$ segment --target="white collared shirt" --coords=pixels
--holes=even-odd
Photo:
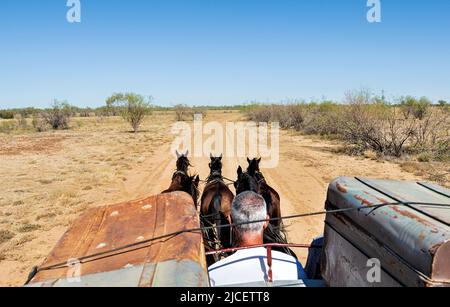
[[[240,250],[225,259],[218,262],[209,267],[209,274],[211,286],[226,286],[256,282],[268,282],[267,250],[263,247],[244,250]],[[293,257],[277,251],[272,251],[272,267],[273,281],[289,281],[302,279],[306,279],[306,274],[301,264]]]

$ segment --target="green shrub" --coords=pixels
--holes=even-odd
[[[151,102],[152,98],[146,99],[142,96],[137,94],[131,93],[118,93],[120,94],[115,94],[108,98],[106,102],[107,103],[107,107],[111,108],[115,106],[120,108],[122,117],[130,124],[132,128],[136,134],[140,126],[147,115],[151,114],[152,109]]]
[[[433,155],[429,152],[422,152],[424,153],[420,153],[417,157],[417,161],[422,162],[429,162],[433,159]]]
[[[423,97],[419,99],[417,99],[411,96],[407,96],[407,97],[402,99],[400,103],[400,106],[405,119],[407,119],[412,116],[417,119],[421,120],[425,117],[429,110],[432,104],[430,100],[425,97]]]
[[[14,118],[14,114],[15,114],[13,110],[0,110],[0,118],[3,119],[12,119]]]

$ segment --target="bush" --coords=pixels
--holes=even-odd
[[[342,113],[341,115],[342,108],[336,104],[330,101],[327,101],[320,104],[310,104],[307,109],[303,131],[308,134],[318,134],[322,136],[336,136],[340,134],[342,130]]]
[[[94,111],[93,110],[89,108],[84,108],[86,109],[81,109],[79,112],[79,116],[82,117],[91,117],[89,116],[93,115]]]
[[[188,106],[184,104],[179,104],[174,106],[175,115],[176,117],[176,121],[183,121],[187,120],[187,118],[194,116],[194,113],[192,109]]]
[[[147,115],[151,114],[151,97],[147,101],[143,96],[133,93],[125,93],[123,94],[115,94],[107,99],[106,103],[108,107],[118,106],[121,110],[121,114],[124,119],[130,124],[134,132],[137,133],[143,121]]]
[[[429,152],[424,152],[420,153],[417,157],[417,161],[422,162],[430,162],[432,159],[432,154]]]
[[[249,120],[260,122],[279,121],[281,128],[300,130],[304,133],[326,136],[345,141],[352,153],[361,155],[368,152],[373,152],[377,157],[382,155],[401,157],[405,152],[416,154],[428,152],[418,159],[425,160],[429,159],[443,161],[448,161],[450,153],[450,114],[441,107],[433,106],[427,98],[416,99],[410,96],[401,100],[400,105],[391,105],[382,98],[374,97],[366,90],[348,92],[343,105],[328,101],[320,103],[309,103],[260,105],[254,103],[244,109]]]
[[[14,122],[10,121],[1,121],[0,124],[0,133],[7,133],[7,134],[15,130],[16,128],[16,126]]]
[[[400,119],[397,114],[396,108],[380,100],[373,101],[367,91],[365,91],[347,93],[346,100],[348,107],[344,113],[343,126],[343,134],[345,139],[351,143],[360,145],[365,149],[371,149],[378,153],[385,155],[391,155],[399,157],[403,154],[405,144],[412,137],[414,130],[414,122]]]
[[[14,111],[12,110],[0,110],[0,118],[3,119],[13,119],[14,117]]]
[[[429,110],[432,103],[425,97],[423,97],[417,100],[416,98],[409,96],[407,96],[407,97],[401,100],[400,106],[405,119],[409,119],[412,116],[416,119],[422,120],[425,117]]]
[[[14,117],[15,121],[16,119],[16,124],[18,129],[26,129],[27,127],[27,121],[25,116],[21,114],[16,114]]]
[[[72,110],[70,105],[66,101],[60,102],[56,100],[55,101],[52,106],[52,108],[41,114],[42,117],[46,124],[48,124],[51,128],[55,130],[64,129],[68,129],[69,127],[70,120],[72,116]]]
[[[201,115],[203,119],[204,118],[208,117],[207,116],[207,109],[203,107],[195,107],[191,109],[192,114],[191,114],[193,118],[194,119],[195,119],[195,115]]]
[[[34,114],[32,118],[32,125],[34,129],[38,132],[42,132],[47,131],[49,127],[46,120],[45,120],[41,114]]]
[[[286,129],[293,129],[300,130],[302,126],[304,121],[304,117],[303,106],[299,104],[278,105],[274,104],[275,105],[253,105],[247,108],[247,118],[252,121],[260,123],[279,122],[281,128]]]

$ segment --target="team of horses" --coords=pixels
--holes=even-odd
[[[223,161],[223,156],[216,157],[211,155],[209,164],[210,172],[209,176],[205,179],[205,185],[201,196],[199,212],[202,224],[207,229],[203,232],[206,248],[210,250],[220,250],[229,248],[234,246],[231,215],[231,207],[235,196],[247,191],[252,191],[259,194],[265,199],[268,215],[271,220],[264,233],[264,243],[287,243],[284,227],[281,219],[280,196],[268,183],[260,169],[261,159],[251,159],[247,158],[248,166],[245,172],[240,165],[237,170],[237,177],[236,181],[225,178],[222,173]],[[191,175],[188,168],[192,167],[188,157],[189,151],[182,155],[177,151],[177,155],[176,170],[173,175],[170,187],[161,193],[170,193],[176,191],[182,191],[191,195],[196,208],[198,207],[200,179],[198,175]],[[217,254],[207,258],[209,264],[219,260],[221,256],[226,256]],[[292,251],[286,248],[278,249],[295,256]],[[230,185],[234,185],[235,193],[231,192]]]

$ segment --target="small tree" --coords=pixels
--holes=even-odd
[[[62,129],[68,129],[69,127],[70,119],[72,115],[72,111],[71,107],[67,101],[62,101],[55,100],[52,106],[52,108],[41,114],[45,122],[55,130]]]
[[[408,119],[411,115],[416,119],[422,120],[426,116],[429,111],[429,109],[432,104],[430,100],[425,97],[423,97],[417,100],[416,98],[409,96],[407,96],[407,97],[401,100],[400,106],[405,119]]]
[[[140,95],[133,93],[119,93],[113,95],[106,100],[107,107],[111,108],[115,106],[120,108],[120,112],[122,116],[131,126],[134,132],[137,133],[143,121],[147,115],[151,114],[151,97],[147,99]]]
[[[184,104],[179,104],[175,106],[174,107],[176,118],[177,121],[182,121],[186,120],[186,117],[192,116],[193,113],[191,108],[188,106]]]
[[[448,113],[450,110],[450,103],[444,100],[439,100],[438,105],[439,103],[439,106],[443,111]]]
[[[414,115],[416,119],[423,120],[428,113],[431,105],[432,105],[432,103],[428,98],[424,97],[423,97],[419,99],[419,100],[414,111]]]

